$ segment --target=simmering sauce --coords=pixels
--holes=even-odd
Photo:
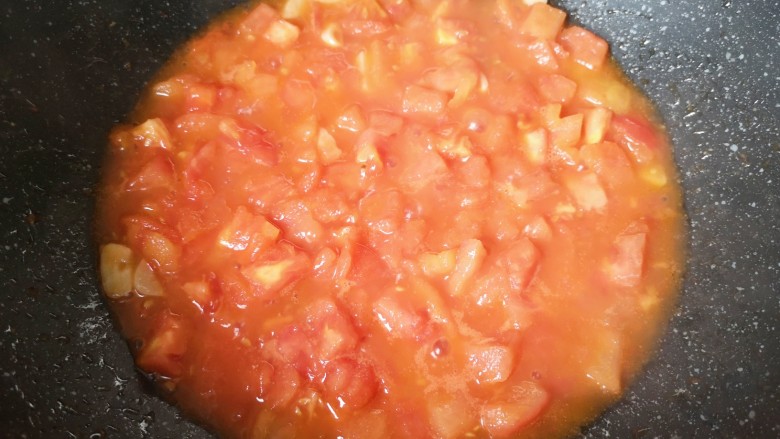
[[[565,25],[565,13],[538,0],[293,0],[273,6],[259,4],[236,11],[187,44],[148,88],[131,120],[113,131],[99,205],[98,234],[102,285],[140,369],[148,373],[166,396],[193,417],[226,438],[486,438],[567,436],[617,398],[648,356],[673,303],[683,265],[683,216],[671,149],[648,103],[609,59],[607,42],[582,27]]]

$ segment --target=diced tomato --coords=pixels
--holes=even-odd
[[[271,246],[279,236],[280,230],[263,217],[251,214],[243,205],[236,209],[234,216],[220,233],[217,239],[219,245],[234,251],[247,251],[250,255],[254,255]]]
[[[324,230],[321,224],[313,218],[312,212],[306,204],[302,201],[289,200],[272,207],[273,219],[281,225],[285,237],[299,244],[309,246],[318,241],[324,235]]]
[[[605,392],[616,395],[620,393],[622,389],[622,350],[619,336],[612,329],[601,329],[591,330],[592,338],[592,345],[585,360],[586,364],[585,371],[586,377]]]
[[[485,345],[477,344],[470,347],[467,351],[468,370],[471,376],[477,383],[498,383],[506,381],[512,372],[514,367],[514,356],[511,350],[505,346],[497,345]]]
[[[606,205],[608,200],[604,190],[595,174],[591,172],[579,173],[570,174],[565,178],[564,182],[567,188],[572,195],[579,206],[586,211],[603,209]]]
[[[459,105],[466,101],[479,82],[480,74],[475,65],[471,63],[465,64],[463,63],[459,65],[444,67],[427,72],[423,79],[423,83],[436,90],[453,94],[453,98],[449,102],[450,107],[454,107]]]
[[[282,258],[278,256],[270,254],[268,260],[261,260],[243,268],[241,271],[244,276],[265,295],[276,293],[288,285],[297,280],[310,268],[310,262],[304,253],[296,253],[288,257]]]
[[[537,216],[526,225],[523,231],[529,238],[538,243],[544,243],[550,241],[553,232],[549,224],[545,218],[541,216]]]
[[[244,18],[239,26],[239,32],[242,34],[252,38],[259,36],[263,32],[264,32],[271,23],[277,16],[276,10],[263,2],[256,7]]]
[[[403,118],[392,113],[384,111],[376,111],[371,113],[369,120],[369,125],[378,133],[384,136],[391,136],[399,133],[403,126]]]
[[[483,406],[481,413],[481,425],[493,438],[506,438],[515,435],[524,427],[533,421],[542,411],[549,401],[550,397],[546,391],[535,383],[524,381],[512,387],[510,394],[503,398],[498,398]]]
[[[179,260],[181,256],[181,248],[167,237],[160,233],[152,231],[148,231],[142,236],[141,247],[141,253],[145,259],[155,264],[164,272],[175,272],[179,266]]]
[[[609,128],[612,117],[612,112],[606,108],[600,107],[595,107],[585,111],[584,116],[583,138],[583,143],[587,145],[601,142],[604,138]]]
[[[558,70],[559,66],[553,46],[549,40],[542,40],[535,38],[530,38],[528,39],[521,39],[519,43],[520,46],[527,50],[533,61],[539,66],[551,71]]]
[[[353,326],[343,313],[338,309],[333,301],[326,299],[321,299],[309,305],[305,311],[309,336],[313,346],[315,354],[320,361],[327,361],[348,354],[353,351],[358,342],[358,338]]]
[[[486,256],[486,250],[482,242],[476,239],[471,239],[463,242],[458,250],[455,267],[448,281],[449,291],[453,296],[459,296],[467,289],[469,283],[480,268]]]
[[[550,142],[555,146],[562,148],[572,148],[577,146],[581,138],[583,118],[583,114],[576,114],[562,118],[550,125]]]
[[[571,100],[575,95],[577,84],[564,76],[556,74],[543,76],[539,78],[538,87],[541,94],[548,102],[555,103],[565,103]]]
[[[178,377],[182,371],[181,357],[187,350],[186,330],[180,317],[166,312],[160,316],[156,327],[142,347],[136,359],[138,366],[145,371],[171,378]]]
[[[475,415],[474,409],[470,406],[468,398],[461,395],[443,396],[435,396],[426,398],[428,407],[429,422],[437,437],[448,439],[453,439],[464,436],[474,421]]]
[[[218,299],[219,285],[212,273],[209,279],[198,281],[189,282],[182,285],[182,289],[193,304],[200,312],[213,312],[218,306]]]
[[[460,162],[455,164],[454,168],[460,179],[461,179],[469,186],[481,189],[487,187],[490,183],[491,172],[487,158],[481,155],[473,155]]]
[[[282,86],[281,95],[282,99],[288,107],[297,111],[308,113],[315,106],[316,98],[313,86],[308,81],[294,80],[289,80]]]
[[[654,150],[657,149],[659,141],[658,137],[647,121],[628,116],[614,116],[607,137],[609,139],[626,149],[637,163],[645,163],[653,159],[654,155]]]
[[[444,276],[450,273],[454,269],[456,258],[456,250],[447,250],[437,253],[425,253],[419,256],[419,260],[420,266],[424,274],[431,276]]]
[[[136,145],[143,147],[155,147],[165,149],[171,149],[173,145],[171,141],[170,134],[164,122],[158,118],[148,120],[134,128],[131,132],[134,138]]]
[[[126,190],[133,191],[148,191],[158,189],[173,189],[175,182],[175,177],[173,163],[164,155],[159,154],[146,163],[137,174],[126,182]]]
[[[562,30],[564,22],[566,18],[566,13],[558,9],[543,3],[536,3],[531,6],[529,11],[518,30],[522,33],[542,39],[549,40],[554,40]]]
[[[364,222],[369,229],[387,235],[392,234],[398,230],[403,220],[404,210],[404,204],[403,197],[399,191],[384,191],[369,194],[360,201],[359,206],[360,220]]]
[[[419,328],[423,323],[422,317],[412,310],[407,304],[403,304],[395,297],[391,295],[385,295],[376,301],[373,305],[373,315],[380,325],[383,328],[389,333],[391,337],[408,338],[413,338],[417,336],[417,332]]]
[[[273,376],[273,383],[270,388],[264,399],[272,408],[280,407],[284,407],[292,402],[302,385],[300,373],[293,366],[287,365],[276,369]]]
[[[390,431],[389,421],[386,413],[382,410],[373,410],[364,413],[357,417],[353,418],[353,421],[345,429],[345,439],[383,439],[388,437],[388,431]]]
[[[625,188],[634,178],[634,172],[624,150],[617,145],[611,142],[600,142],[602,143],[584,145],[580,150],[580,157],[583,163],[596,173],[599,177],[609,188],[613,189]]]
[[[410,85],[406,87],[403,96],[403,101],[402,110],[404,113],[421,115],[434,116],[443,112],[449,99],[446,93],[439,91],[430,89],[415,85]]]
[[[605,62],[608,50],[608,44],[601,38],[589,31],[578,26],[570,26],[562,31],[559,37],[560,44],[570,53],[577,62],[590,69],[595,70],[601,67]]]
[[[268,26],[263,35],[265,39],[269,41],[273,44],[281,48],[289,48],[297,41],[300,31],[297,26],[285,20],[279,19],[271,22]]]
[[[352,132],[361,132],[365,130],[366,124],[362,111],[358,105],[350,105],[344,109],[344,111],[338,116],[337,125],[341,129]]]
[[[187,89],[185,105],[188,111],[192,112],[197,111],[211,111],[215,104],[217,99],[217,91],[214,87],[202,84],[192,84]]]
[[[328,363],[324,382],[325,396],[333,407],[340,408],[358,409],[368,404],[374,397],[377,391],[377,381],[372,367],[348,358],[342,358]]]
[[[512,244],[500,254],[497,263],[500,266],[506,268],[510,287],[514,291],[522,291],[527,286],[531,279],[537,266],[540,256],[539,252],[531,241],[525,237]]]
[[[623,234],[618,236],[615,240],[608,270],[611,280],[618,285],[628,287],[634,287],[638,285],[642,276],[644,261],[644,256],[646,241],[646,233]]]

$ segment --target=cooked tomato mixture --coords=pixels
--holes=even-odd
[[[609,60],[607,42],[584,28],[565,25],[565,13],[538,0],[293,0],[273,6],[261,4],[234,12],[188,43],[147,89],[130,123],[113,130],[98,215],[101,282],[138,364],[183,411],[225,438],[460,438],[553,437],[570,435],[618,397],[645,360],[674,300],[683,263],[684,220],[671,150],[649,104]]]

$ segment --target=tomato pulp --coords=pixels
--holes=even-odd
[[[223,437],[358,437],[552,437],[570,434],[617,398],[646,358],[675,298],[683,263],[683,216],[671,149],[647,102],[608,58],[607,42],[582,27],[565,25],[565,13],[540,1],[290,0],[275,7],[263,4],[233,12],[186,45],[149,87],[130,122],[113,130],[99,206],[98,234],[102,285],[140,368],[149,374],[170,399]]]

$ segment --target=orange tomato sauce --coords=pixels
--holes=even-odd
[[[648,102],[608,58],[608,43],[584,28],[565,25],[565,13],[539,1],[290,0],[275,6],[260,4],[235,11],[189,42],[149,86],[131,120],[113,131],[97,215],[102,285],[140,369],[149,374],[169,400],[225,438],[333,437],[364,438],[552,437],[570,435],[619,397],[649,355],[677,294],[683,265],[684,217],[670,145]]]

